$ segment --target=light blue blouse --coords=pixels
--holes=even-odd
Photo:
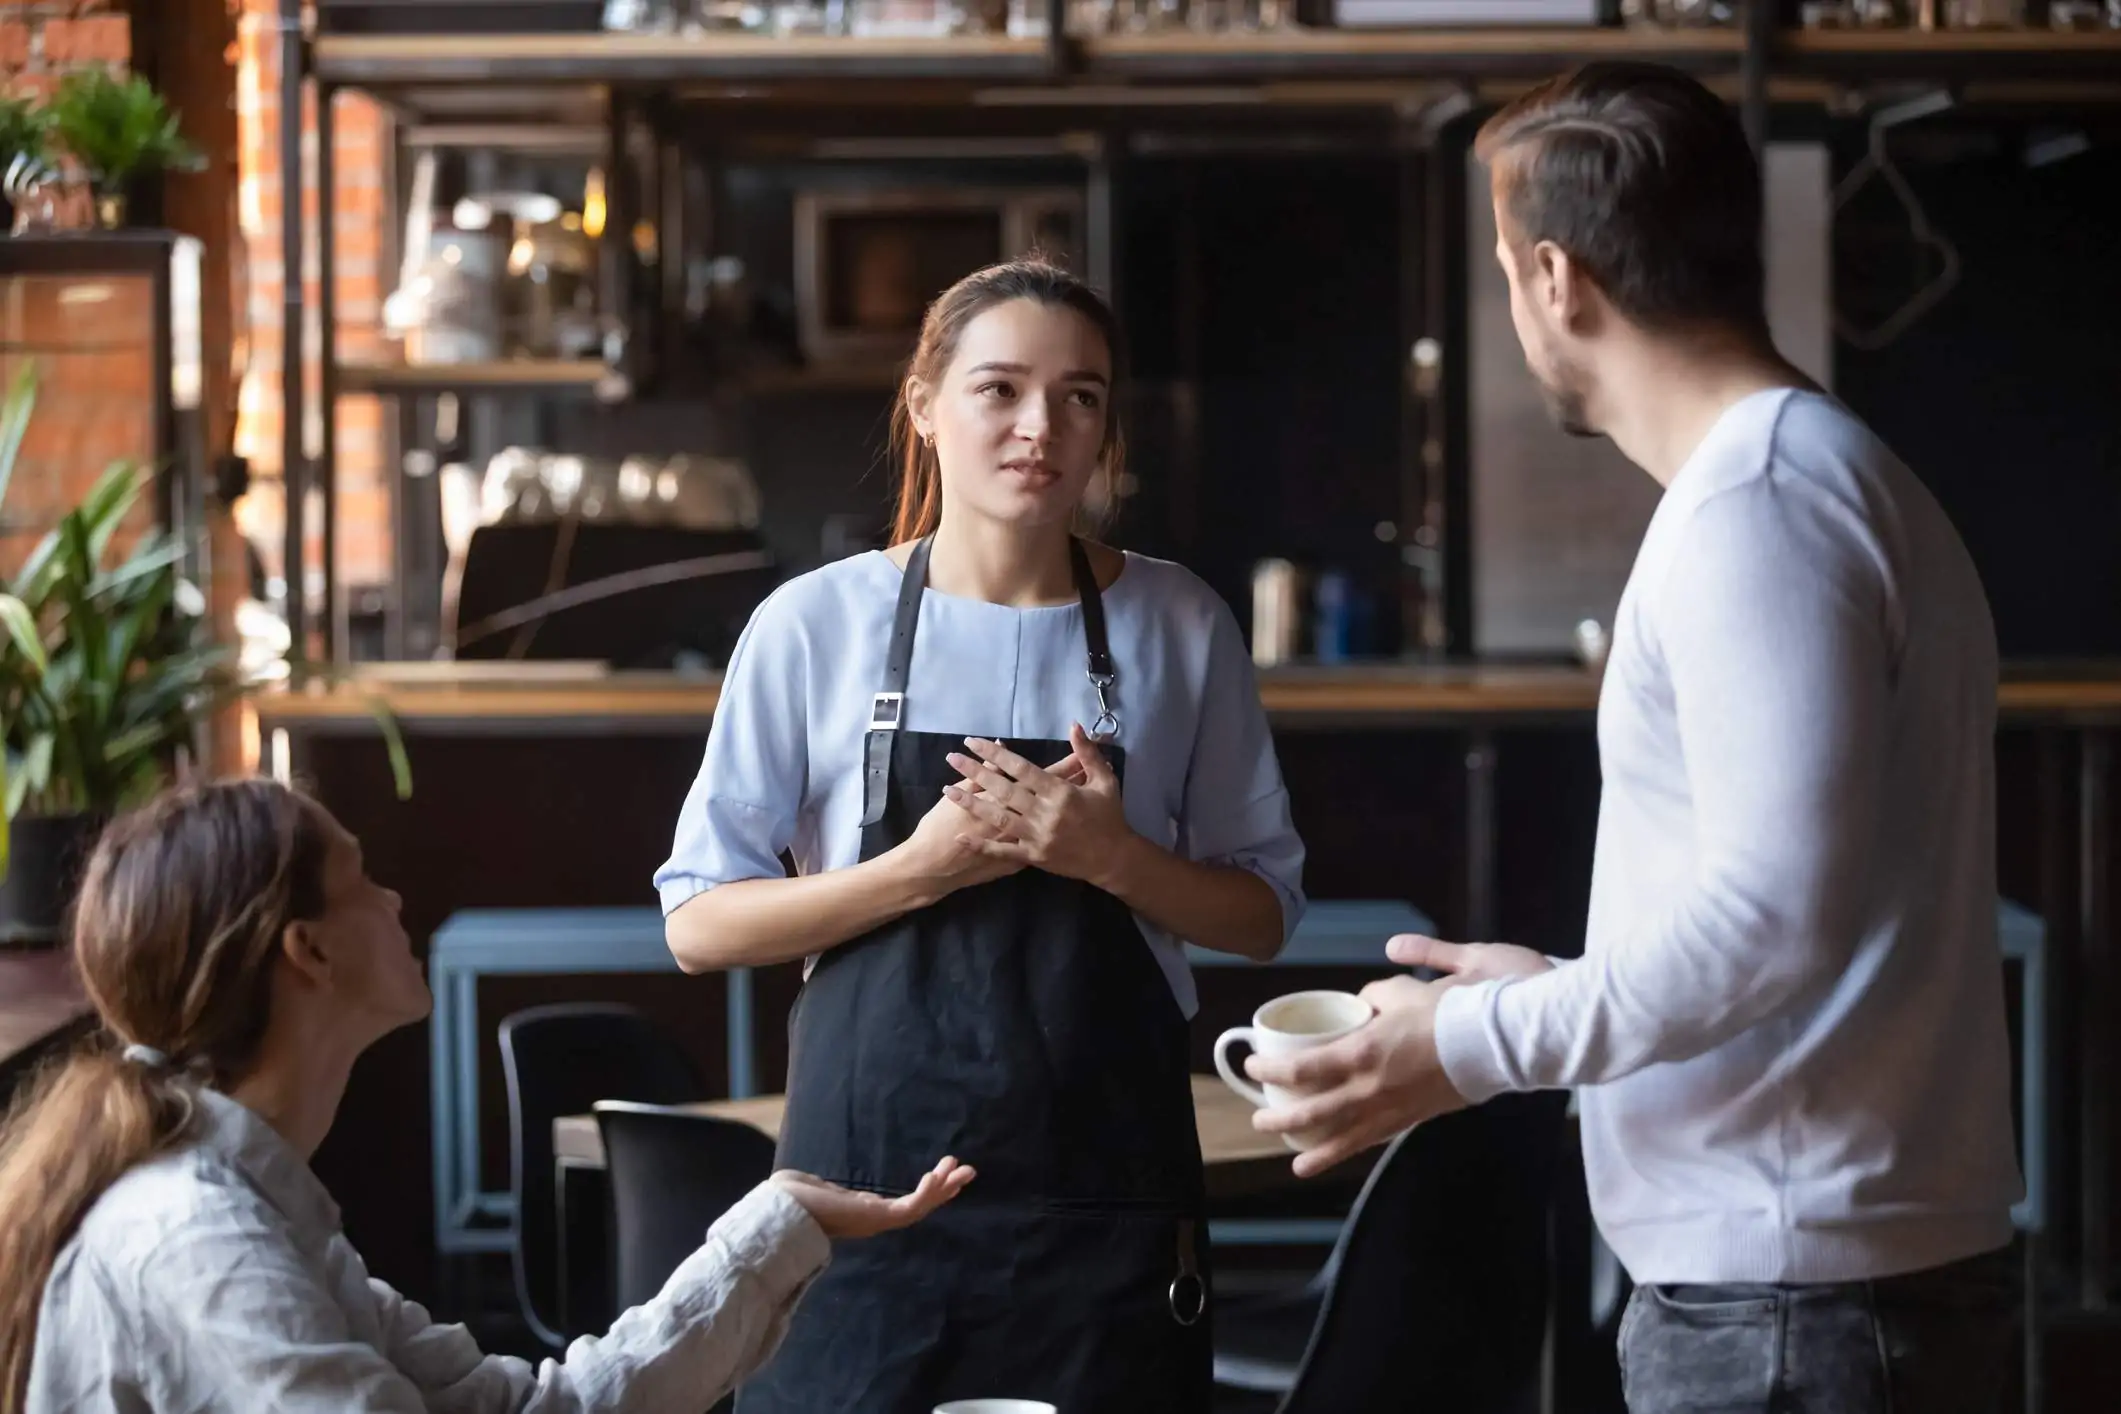
[[[782,875],[778,855],[787,849],[804,875],[849,866],[859,861],[863,744],[882,670],[902,572],[883,552],[867,552],[820,568],[781,585],[756,611],[732,655],[703,763],[677,823],[673,853],[654,875],[665,913],[720,883]],[[1192,860],[1240,866],[1268,882],[1282,902],[1285,941],[1301,917],[1303,845],[1292,827],[1288,800],[1248,652],[1229,608],[1204,582],[1177,564],[1131,554],[1104,596],[1109,644],[1119,681],[1111,692],[1126,760],[1123,799],[1128,822],[1139,833]],[[930,591],[923,598],[902,721],[909,731],[1064,740],[1071,723],[1092,724],[1099,710],[1089,681],[1080,605],[1016,608]],[[1197,997],[1181,943],[1142,919],[1141,928],[1185,1015],[1193,1015]]]

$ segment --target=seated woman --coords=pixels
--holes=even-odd
[[[177,789],[108,827],[87,867],[73,936],[81,976],[110,1035],[50,1071],[0,1132],[0,1414],[172,1411],[689,1411],[703,1411],[772,1356],[798,1300],[828,1259],[828,1239],[865,1237],[914,1223],[962,1190],[972,1172],[944,1158],[914,1192],[894,1200],[846,1191],[794,1172],[777,1173],[717,1222],[656,1298],[622,1315],[604,1337],[577,1339],[561,1362],[483,1355],[462,1326],[433,1324],[426,1311],[368,1275],[308,1161],[330,1128],[355,1059],[381,1035],[426,1015],[431,998],[398,918],[400,899],[365,876],[359,845],[323,808],[271,781],[248,780]]]

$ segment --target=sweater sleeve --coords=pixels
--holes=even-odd
[[[428,1414],[651,1414],[655,1411],[706,1408],[766,1364],[783,1340],[795,1307],[831,1254],[826,1236],[798,1202],[769,1181],[756,1188],[713,1225],[703,1246],[681,1262],[656,1297],[623,1313],[604,1335],[574,1339],[562,1360],[546,1359],[534,1366],[515,1356],[481,1354],[461,1325],[434,1325],[425,1310],[372,1282],[390,1361],[419,1384]]]
[[[1505,1091],[1594,1085],[1707,1052],[1808,997],[1843,971],[1866,927],[1863,900],[1882,788],[1881,773],[1896,653],[1882,555],[1852,509],[1818,486],[1768,473],[1712,494],[1692,511],[1664,577],[1644,608],[1668,677],[1693,815],[1693,874],[1637,933],[1547,974],[1450,990],[1441,1001],[1436,1024],[1440,1057],[1453,1086],[1474,1102]]]

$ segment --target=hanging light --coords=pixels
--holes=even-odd
[[[604,175],[600,167],[592,167],[587,176],[585,184],[582,226],[584,233],[592,239],[600,238],[605,227],[607,211]]]

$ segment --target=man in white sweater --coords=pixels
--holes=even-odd
[[[1656,66],[1592,65],[1528,93],[1488,123],[1478,148],[1493,172],[1499,250],[1527,360],[1566,429],[1609,438],[1665,488],[1621,601],[1598,709],[1603,790],[1584,957],[1557,965],[1524,947],[1392,939],[1393,960],[1452,974],[1432,984],[1399,977],[1370,990],[1380,1018],[1352,1039],[1293,1058],[1252,1058],[1252,1075],[1306,1092],[1305,1101],[1259,1114],[1262,1129],[1331,1133],[1295,1164],[1316,1174],[1421,1121],[1504,1092],[1579,1087],[1587,1169],[1599,1229],[1639,1285],[1621,1330],[1621,1356],[1630,1409],[1922,1414],[1991,1409],[2005,1370],[2014,1292],[2009,1209],[2022,1190],[2014,1149],[1996,908],[1992,739],[1997,668],[1992,622],[1973,563],[1922,483],[1860,422],[1776,354],[1765,325],[1759,169],[1732,114],[1694,80]]]

